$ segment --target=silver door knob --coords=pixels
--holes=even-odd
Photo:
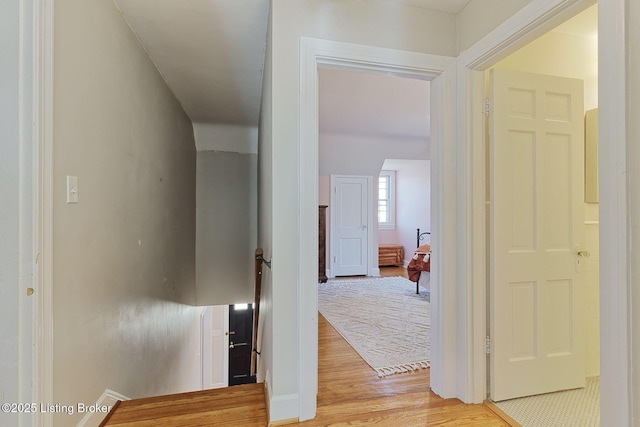
[[[234,347],[235,349],[234,343],[232,342],[230,342],[229,348],[233,349]]]

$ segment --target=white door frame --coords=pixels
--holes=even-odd
[[[334,190],[337,178],[363,178],[367,180],[367,225],[367,276],[379,276],[379,269],[374,269],[374,246],[373,241],[374,237],[373,202],[373,180],[371,176],[364,176],[332,175],[330,177],[331,182],[330,207],[330,228],[329,232],[330,238],[330,256],[333,257],[337,254],[337,239],[335,235],[336,226],[335,222],[337,218],[335,207],[335,194]],[[330,260],[327,264],[331,266],[329,277],[335,277],[335,269],[334,262]]]
[[[299,231],[300,265],[298,271],[298,296],[299,414],[300,420],[314,417],[316,408],[318,353],[317,319],[318,175],[318,66],[356,69],[366,72],[386,73],[431,81],[432,87],[432,206],[432,246],[440,252],[432,260],[432,349],[431,388],[441,396],[450,397],[456,395],[458,370],[455,340],[445,340],[444,336],[454,336],[456,331],[456,317],[455,286],[443,288],[436,284],[446,279],[447,283],[455,283],[456,231],[456,209],[455,198],[449,196],[456,192],[455,129],[453,124],[454,108],[455,58],[302,37],[300,43],[300,84],[299,193]]]
[[[41,8],[39,2],[34,0],[17,0],[3,3],[0,8],[5,20],[13,20],[6,28],[11,34],[7,42],[8,54],[3,56],[3,65],[7,66],[6,74],[2,72],[3,86],[11,91],[0,102],[5,119],[14,121],[10,127],[11,139],[1,143],[7,145],[9,154],[5,161],[14,162],[8,172],[9,178],[2,191],[10,213],[6,225],[10,226],[7,248],[12,253],[0,262],[6,267],[7,282],[2,284],[4,298],[0,304],[4,313],[3,319],[10,325],[3,335],[8,338],[9,347],[1,350],[3,383],[4,402],[37,402],[38,385],[37,378],[39,355],[36,345],[38,340],[37,315],[39,304],[38,286],[39,208],[38,192],[40,175],[39,164],[39,146],[41,125],[40,100],[41,61],[39,57],[39,31]],[[14,421],[21,426],[34,424],[38,419],[38,414],[20,412],[16,414],[0,413],[0,420]]]
[[[626,171],[627,166],[626,89],[626,12],[625,0],[599,0],[599,109],[601,113],[599,128],[600,141],[607,141],[606,150],[599,150],[600,187],[600,282],[607,285],[601,287],[601,418],[609,425],[632,426],[632,406],[630,390],[630,327],[631,313],[628,305],[630,284],[628,275],[629,257],[628,236],[629,225]],[[468,234],[461,237],[465,242],[469,261],[465,276],[467,301],[460,301],[466,305],[466,324],[462,326],[468,330],[465,348],[461,356],[467,359],[470,373],[468,387],[469,401],[480,402],[486,397],[486,358],[483,347],[486,334],[486,309],[485,162],[484,143],[484,122],[482,112],[482,101],[484,90],[484,70],[568,18],[594,4],[595,0],[534,0],[471,48],[458,57],[458,146],[469,169],[463,192]]]
[[[38,285],[36,292],[38,306],[34,328],[36,335],[33,380],[38,402],[46,403],[53,402],[53,254],[52,246],[53,208],[52,196],[53,192],[53,86],[54,0],[34,0],[37,9],[34,36],[37,52],[35,62],[38,89],[36,94],[37,104],[37,143],[38,181],[37,185],[38,199],[33,213],[38,223],[38,240],[39,260],[37,264]],[[47,427],[53,425],[52,413],[37,413],[38,425]]]

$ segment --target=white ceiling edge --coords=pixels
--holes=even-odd
[[[246,154],[257,154],[258,150],[258,128],[255,126],[247,126],[211,123],[193,123],[195,143],[197,151],[217,151],[232,152]]]

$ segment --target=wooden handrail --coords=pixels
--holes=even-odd
[[[259,313],[262,279],[262,264],[264,261],[262,248],[257,248],[255,252],[255,277],[253,323],[252,345],[251,360],[251,376],[255,376],[257,371],[257,355],[259,354],[257,350],[257,343],[259,320]]]

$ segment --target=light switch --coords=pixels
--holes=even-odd
[[[78,177],[74,176],[67,176],[67,204],[74,204],[78,203]]]

